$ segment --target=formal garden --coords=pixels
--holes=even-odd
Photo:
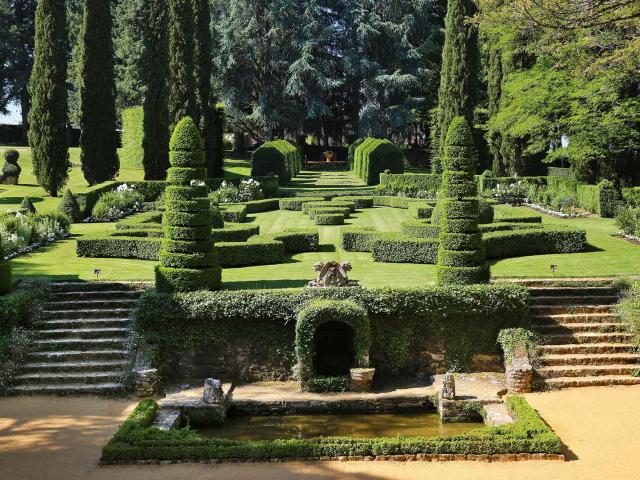
[[[269,2],[268,16],[255,2],[164,1],[117,2],[43,0],[33,2],[28,114],[19,128],[0,128],[0,298],[0,395],[95,395],[136,397],[140,402],[102,450],[102,464],[307,460],[566,460],[567,446],[526,399],[531,392],[578,387],[640,385],[640,140],[637,78],[632,79],[637,55],[638,7],[627,4],[591,9],[565,1],[566,16],[554,15],[553,2],[533,2],[532,10],[490,1],[450,0],[421,8],[408,1],[388,8],[375,2],[302,3],[295,19],[286,21],[287,2]],[[568,65],[559,62],[561,51],[599,41],[608,48],[588,48]],[[259,26],[268,48],[240,32],[245,23]],[[6,5],[21,36],[25,34],[13,5]]]

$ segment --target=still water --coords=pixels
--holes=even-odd
[[[223,427],[198,428],[199,434],[204,437],[219,437],[238,440],[265,440],[301,438],[309,438],[323,436],[346,436],[358,438],[393,437],[398,435],[427,437],[462,434],[482,426],[480,423],[442,423],[438,413],[419,413],[415,414],[367,414],[345,415],[309,415],[275,416],[228,417]]]

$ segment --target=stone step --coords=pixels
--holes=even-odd
[[[48,319],[91,319],[114,318],[119,318],[128,317],[132,310],[129,308],[110,308],[108,309],[83,309],[45,310],[45,313]]]
[[[542,287],[530,287],[529,292],[532,297],[559,296],[559,297],[576,296],[608,296],[613,295],[617,296],[618,293],[615,287],[609,286],[580,286],[575,286]]]
[[[633,335],[629,333],[602,333],[580,332],[571,334],[566,333],[552,334],[545,335],[544,339],[546,343],[553,345],[574,344],[597,343],[627,343],[631,341],[633,337]]]
[[[618,297],[614,295],[592,296],[558,296],[553,295],[549,296],[535,296],[530,298],[530,306],[537,305],[611,305],[617,303]]]
[[[72,350],[50,351],[40,351],[32,352],[28,355],[28,359],[32,362],[75,362],[119,360],[123,360],[127,358],[129,354],[128,350],[118,349],[97,349],[95,350]]]
[[[96,384],[112,382],[117,382],[123,372],[119,371],[101,371],[99,372],[38,372],[21,374],[16,377],[17,384],[26,384],[30,385],[43,384]]]
[[[485,420],[486,424],[493,426],[497,426],[509,424],[514,423],[514,420],[509,411],[504,403],[497,404],[489,404],[484,406],[485,411],[486,415]]]
[[[612,313],[614,307],[611,305],[531,305],[529,309],[531,316],[540,315],[555,315],[570,314],[593,313]]]
[[[124,360],[102,360],[100,361],[83,361],[61,362],[36,362],[26,363],[23,367],[23,372],[28,373],[32,373],[39,372],[43,373],[48,372],[105,372],[123,369],[128,365],[128,361]]]
[[[542,367],[536,369],[536,374],[545,379],[554,378],[575,377],[606,376],[610,375],[617,376],[631,375],[639,369],[638,365],[632,364],[623,364],[621,365],[616,364],[612,365],[579,365],[557,366]]]
[[[99,338],[79,338],[48,339],[37,339],[35,342],[38,348],[42,350],[82,350],[86,351],[94,349],[96,350],[113,349],[123,349],[127,343],[127,338],[121,337]]]
[[[537,325],[534,327],[537,332],[543,335],[550,334],[586,332],[598,333],[613,333],[618,332],[622,333],[628,331],[628,325],[625,323],[577,323],[555,324],[549,324]]]
[[[618,315],[611,313],[576,313],[572,314],[540,315],[534,315],[530,316],[531,321],[536,325],[559,324],[561,325],[575,323],[614,323],[618,321],[620,317]]]
[[[88,384],[84,384],[80,383],[76,384],[19,384],[11,388],[11,393],[18,394],[56,394],[60,395],[75,394],[90,394],[105,395],[117,393],[124,391],[124,385],[119,382],[104,382],[106,383]]]
[[[114,282],[101,282],[97,281],[85,282],[63,281],[61,282],[53,282],[51,285],[54,292],[101,291],[134,291],[138,290],[138,285],[128,283]]]
[[[630,353],[634,347],[631,343],[626,343],[593,342],[595,343],[569,344],[547,345],[539,345],[538,350],[541,355],[561,355],[568,354],[572,355],[581,354],[609,354]]]
[[[111,328],[85,328],[63,329],[56,329],[36,330],[35,332],[38,338],[52,340],[56,339],[75,338],[87,339],[108,338],[115,336],[125,336],[128,332],[128,328],[119,328],[113,327]]]
[[[581,354],[545,354],[539,357],[539,364],[544,367],[556,366],[579,365],[611,365],[634,364],[640,363],[640,354],[630,353],[603,353],[599,354],[589,353]]]
[[[576,387],[606,386],[623,385],[636,385],[640,384],[640,377],[637,377],[629,375],[613,375],[609,376],[566,377],[551,378],[544,380],[544,385],[551,389],[556,389]]]
[[[58,301],[96,300],[122,300],[126,299],[131,300],[131,299],[135,300],[139,298],[142,292],[135,290],[103,290],[98,291],[66,291],[54,292],[53,297]]]
[[[46,306],[48,311],[80,310],[104,310],[132,309],[136,306],[137,299],[84,299],[82,300],[68,300],[47,302]]]
[[[47,320],[39,323],[38,326],[42,329],[81,328],[109,328],[114,327],[121,328],[125,328],[129,326],[132,321],[128,318],[108,318],[106,319],[73,319],[51,320]]]

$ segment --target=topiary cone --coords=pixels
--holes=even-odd
[[[438,207],[441,215],[440,226],[440,243],[437,262],[437,283],[441,285],[487,283],[491,274],[485,259],[485,253],[481,234],[478,227],[480,214],[480,202],[477,196],[477,184],[474,177],[475,153],[471,130],[464,117],[455,117],[451,123],[447,134],[442,162],[443,170],[442,184],[440,192],[441,198]]]
[[[216,252],[211,241],[211,211],[206,183],[207,173],[204,167],[204,158],[203,143],[196,125],[190,117],[184,117],[175,128],[170,141],[170,160],[171,166],[167,174],[168,185],[165,191],[166,208],[163,220],[164,230],[164,238],[159,256],[160,264],[156,269],[156,289],[161,292],[182,292],[219,289],[221,284],[221,270]]]

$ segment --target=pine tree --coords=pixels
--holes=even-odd
[[[198,125],[204,142],[206,165],[210,177],[222,177],[222,164],[218,162],[216,155],[216,139],[215,135],[216,125],[215,103],[212,97],[212,82],[213,60],[211,26],[211,13],[208,0],[193,0],[194,17],[196,21],[195,28],[195,72],[196,94],[196,115],[194,119]]]
[[[475,153],[471,129],[464,117],[458,116],[451,121],[445,141],[444,154],[442,158],[443,175],[439,206],[441,213],[440,233],[439,237],[440,243],[437,262],[437,284],[464,284],[485,283],[489,281],[489,268],[485,261],[485,255],[481,234],[478,227],[479,221],[479,208],[478,187],[475,178]]]
[[[168,0],[168,51],[169,73],[169,113],[170,129],[173,129],[182,118],[189,116],[193,118],[196,114],[196,88],[194,72],[194,22],[192,0]]]
[[[114,20],[113,29],[114,53],[117,60],[115,64],[116,100],[116,110],[119,116],[124,109],[135,107],[142,105],[145,93],[145,87],[143,79],[144,68],[143,64],[145,53],[144,34],[150,19],[147,14],[147,6],[148,0],[114,0],[112,10]]]
[[[431,147],[439,149],[432,155],[433,163],[432,168],[435,174],[441,171],[441,159],[444,152],[445,138],[451,121],[457,116],[463,116],[472,126],[474,110],[477,103],[479,53],[477,28],[468,22],[474,16],[477,10],[474,0],[449,0],[445,20],[445,41],[442,56],[442,62],[440,83],[438,95],[438,118],[435,136],[439,141]]]
[[[116,177],[120,166],[117,150],[118,146],[118,138],[116,130],[117,121],[115,105],[115,83],[113,61],[112,24],[110,2],[102,0],[86,0],[83,19],[81,67],[81,98],[80,139],[82,171],[89,185],[98,184]]]
[[[64,0],[40,0],[36,10],[34,60],[29,89],[32,97],[32,106],[29,116],[30,129],[28,137],[32,152],[33,170],[38,182],[51,196],[56,197],[61,187],[66,183],[70,166],[67,139],[67,91],[66,84],[67,62],[67,32]]]
[[[169,127],[168,90],[167,79],[169,70],[168,63],[167,14],[165,0],[148,0],[145,13],[148,22],[144,30],[144,55],[142,63],[143,69],[142,76],[146,91],[143,105],[144,113],[144,132],[143,145],[144,153],[143,162],[145,174],[145,180],[164,180],[169,166]]]

